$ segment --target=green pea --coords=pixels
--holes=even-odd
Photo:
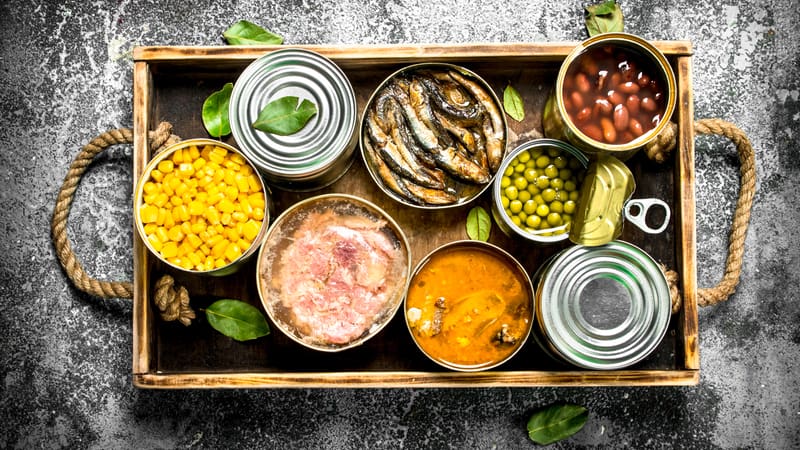
[[[526,190],[532,195],[536,195],[540,193],[541,191],[536,185],[533,181],[527,186]]]
[[[563,203],[563,212],[567,214],[573,214],[575,210],[576,206],[575,202],[571,200],[569,200]]]
[[[546,155],[540,155],[536,160],[536,165],[538,168],[542,168],[542,169],[546,167],[550,164],[550,158]]]
[[[533,201],[538,205],[545,204],[545,202],[541,194],[538,194],[533,197]]]
[[[550,186],[554,189],[559,190],[563,189],[564,184],[564,180],[560,178],[552,178],[550,181]]]
[[[510,164],[505,170],[503,174],[504,176],[509,177],[512,175],[513,175],[514,171],[513,166]]]
[[[526,189],[528,182],[524,176],[519,176],[515,178],[514,178],[513,182],[516,188],[521,191],[522,190]]]
[[[506,176],[503,176],[501,179],[501,183],[500,185],[503,189],[511,185],[511,181],[510,177]]]
[[[544,202],[548,203],[552,202],[555,198],[556,196],[556,192],[553,188],[548,188],[543,190],[541,194],[544,201]]]
[[[576,202],[578,201],[580,195],[579,191],[575,190],[577,191],[571,191],[569,194],[569,200]]]
[[[546,204],[539,204],[536,210],[536,214],[540,216],[541,217],[546,217],[550,213],[549,208]]]
[[[544,152],[545,151],[541,148],[534,148],[531,152],[531,157],[534,159],[538,159]]]
[[[531,155],[530,154],[527,150],[523,150],[517,157],[519,162],[524,163],[525,163],[531,159]]]
[[[513,200],[517,199],[518,195],[518,189],[514,186],[513,185],[506,187],[503,192],[505,193],[505,195],[510,199],[508,200]]]
[[[576,190],[577,188],[576,183],[567,177],[568,178],[563,178],[567,181],[564,182],[564,189],[567,191],[571,192]]]
[[[501,203],[504,209],[506,209],[509,207],[510,201],[506,196],[501,196]]]
[[[510,210],[512,214],[516,214],[520,212],[522,209],[523,205],[521,201],[519,200],[511,200],[509,206],[509,210]]]
[[[526,169],[523,174],[526,180],[531,183],[535,181],[539,174],[537,172],[534,168],[526,168]]]
[[[520,211],[517,215],[520,219],[521,223],[525,223],[526,220],[528,216],[524,211]]]
[[[514,172],[517,173],[521,173],[525,171],[526,167],[524,163],[517,163],[514,167]]]
[[[537,215],[529,215],[526,220],[525,223],[529,228],[535,229],[540,226],[541,222],[541,218]]]
[[[567,168],[561,168],[559,171],[559,178],[560,178],[564,180],[568,180],[573,177],[572,176],[572,170],[571,170]]]
[[[525,164],[527,169],[528,168],[534,168],[536,164],[535,159],[529,159]]]
[[[547,176],[543,175],[538,177],[537,176],[536,183],[535,181],[537,187],[541,189],[545,189],[545,188],[549,187],[549,179]]]
[[[568,192],[564,190],[558,190],[556,193],[556,197],[555,199],[562,202],[569,200],[569,192]]]
[[[558,169],[555,165],[551,164],[550,164],[545,167],[544,172],[547,177],[551,179],[556,178],[558,175]]]
[[[550,157],[556,157],[560,155],[561,155],[561,150],[557,148],[549,148],[548,147],[547,152]]]
[[[529,216],[535,213],[537,205],[535,201],[531,199],[525,202],[524,201],[523,209]]]
[[[532,198],[532,194],[527,190],[520,190],[519,192],[518,199],[524,203]]]
[[[522,223],[519,217],[515,215],[512,215],[511,217],[512,223],[513,223],[517,226],[521,226],[521,222]]]
[[[560,156],[555,157],[553,163],[557,168],[562,169],[568,166],[568,160],[565,156],[561,155],[558,155]]]
[[[562,219],[560,214],[555,212],[552,212],[547,215],[547,221],[549,225],[554,227],[557,226],[562,225]]]
[[[551,213],[562,213],[564,210],[564,205],[561,201],[555,200],[551,202],[549,206]]]

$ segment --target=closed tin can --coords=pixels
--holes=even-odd
[[[613,370],[630,366],[644,359],[656,349],[666,333],[671,313],[669,289],[665,276],[653,259],[641,249],[624,241],[614,241],[603,246],[595,247],[575,246],[564,250],[547,261],[534,275],[536,324],[532,333],[542,349],[554,359],[587,369]]]
[[[543,113],[543,126],[545,136],[570,142],[591,156],[600,153],[606,153],[625,160],[656,137],[668,123],[676,104],[676,80],[668,60],[658,49],[640,37],[625,33],[603,33],[583,41],[569,53],[560,68],[555,88],[546,102]]]
[[[352,86],[342,70],[328,58],[309,50],[289,48],[269,53],[254,61],[244,70],[235,83],[231,96],[229,117],[233,136],[245,155],[257,166],[269,184],[282,189],[294,191],[307,191],[319,189],[335,182],[346,172],[352,162],[352,155],[355,148],[357,116],[355,95]],[[284,96],[295,96],[302,100],[306,99],[316,104],[317,112],[302,129],[293,134],[285,136],[259,131],[252,126],[261,111],[268,103]]]

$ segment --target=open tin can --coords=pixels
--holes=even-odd
[[[311,191],[330,185],[341,177],[350,166],[356,142],[357,107],[353,88],[342,70],[329,59],[315,52],[303,49],[289,48],[271,52],[254,61],[244,70],[235,83],[231,96],[229,117],[233,136],[245,155],[259,168],[268,183],[281,189],[295,191]],[[302,129],[292,135],[284,136],[260,131],[252,126],[262,109],[270,102],[285,96],[295,96],[302,100],[309,100],[316,105],[317,112]]]
[[[536,323],[532,333],[542,349],[556,360],[584,368],[610,370],[628,367],[644,359],[656,349],[666,333],[671,314],[669,287],[662,271],[652,258],[638,247],[623,241],[615,241],[600,247],[574,246],[557,253],[534,274]]]
[[[561,65],[554,90],[546,102],[543,113],[543,126],[545,136],[570,142],[590,156],[600,153],[608,153],[624,161],[656,137],[668,123],[676,104],[676,80],[668,60],[658,49],[640,37],[625,33],[604,33],[589,38],[574,48]]]

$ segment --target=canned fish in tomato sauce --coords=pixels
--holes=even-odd
[[[652,258],[640,248],[623,241],[613,241],[600,247],[572,246],[551,257],[534,275],[536,320],[532,334],[542,349],[554,359],[587,369],[608,370],[625,368],[643,360],[657,348],[666,333],[671,315],[669,288],[664,274]]]
[[[231,96],[229,117],[233,136],[245,155],[256,165],[268,183],[280,189],[294,191],[310,191],[323,188],[338,180],[350,167],[357,140],[356,129],[357,117],[355,93],[350,82],[342,70],[328,58],[310,50],[288,48],[271,52],[252,62],[236,80]],[[270,102],[285,96],[296,96],[300,101],[309,100],[316,106],[317,112],[301,130],[286,136],[261,131],[252,126],[262,109]]]

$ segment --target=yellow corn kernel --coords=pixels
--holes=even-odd
[[[225,250],[224,254],[226,258],[230,261],[234,261],[240,257],[242,253],[242,251],[239,246],[235,243],[230,243]]]
[[[224,179],[226,175],[226,170],[220,167],[216,169],[212,175],[214,182],[214,183],[218,183],[223,182]]]
[[[152,223],[156,223],[158,216],[158,207],[153,205],[146,205],[140,208],[140,217],[141,221],[145,224]]]
[[[174,195],[181,197],[187,193],[189,189],[189,188],[187,184],[182,182],[183,183],[178,184],[174,187],[175,191]]]
[[[229,200],[234,201],[236,200],[239,194],[239,192],[238,188],[234,185],[230,185],[226,187],[224,191],[225,195]]]
[[[201,219],[191,225],[191,231],[194,233],[199,235],[202,232],[206,230],[206,223],[205,221]]]
[[[231,213],[224,212],[220,217],[220,223],[225,226],[230,225],[232,221],[232,217]]]
[[[192,164],[195,170],[195,173],[204,173],[200,170],[206,165],[206,161],[203,157],[199,157],[193,161]]]
[[[205,159],[208,160],[211,152],[213,148],[213,146],[209,145],[207,145],[203,147],[203,148],[200,152],[200,156]]]
[[[174,226],[176,222],[173,217],[172,210],[170,209],[166,209],[166,214],[165,214],[163,226],[168,229]]]
[[[230,243],[227,239],[221,238],[211,249],[211,255],[216,258],[220,258],[224,256],[226,250]]]
[[[235,208],[233,203],[228,199],[224,198],[219,201],[219,203],[218,207],[221,212],[226,213],[231,213],[233,212]]]
[[[252,192],[259,192],[262,190],[261,185],[261,183],[258,177],[255,173],[254,173],[247,176],[247,181],[249,186],[249,190]]]
[[[240,165],[244,165],[247,163],[246,162],[243,156],[237,153],[231,153],[229,159],[233,162]]]
[[[169,201],[169,197],[166,193],[162,192],[163,193],[158,194],[155,199],[154,198],[153,204],[159,207],[164,207]]]
[[[186,241],[194,250],[198,249],[203,242],[199,237],[199,236],[193,233],[190,233],[186,235]]]
[[[195,169],[191,162],[183,162],[178,166],[177,175],[183,178],[188,178],[194,175]]]
[[[238,241],[241,237],[240,235],[235,228],[227,228],[225,234],[229,241],[234,242]]]
[[[162,248],[162,243],[155,234],[149,234],[147,237],[148,241],[153,249],[157,252],[160,252]]]
[[[238,201],[240,211],[248,217],[252,215],[253,208],[250,204],[248,199],[246,195],[240,194]]]
[[[243,222],[236,222],[233,226],[233,227],[240,236],[243,234],[244,224]]]
[[[253,209],[253,213],[251,217],[256,220],[263,220],[264,216],[264,210],[258,207]]]
[[[197,184],[197,186],[201,188],[205,188],[205,187],[213,182],[213,177],[209,175],[203,175],[202,177],[198,179]]]
[[[237,243],[242,250],[245,251],[250,248],[250,246],[252,242],[250,241],[249,243],[248,241],[244,239],[240,239]]]
[[[158,216],[156,221],[156,225],[163,226],[165,222],[166,216],[168,212],[166,208],[161,207],[158,212]]]
[[[203,270],[208,271],[214,269],[215,266],[215,262],[213,257],[209,256],[207,256],[204,262],[203,266]]]
[[[166,159],[161,161],[157,164],[158,171],[159,170],[162,174],[167,174],[173,171],[174,167],[174,165],[172,161]]]
[[[257,236],[263,223],[258,221],[250,219],[243,225],[242,236],[251,241]]]
[[[185,241],[178,245],[178,255],[179,257],[183,257],[189,255],[194,250],[188,245],[189,244]]]
[[[208,256],[210,253],[210,248],[205,244],[201,244],[198,249],[205,255]]]
[[[212,206],[209,206],[206,211],[206,212],[205,216],[208,221],[208,223],[214,225],[220,223],[220,216],[219,212],[216,207]]]
[[[264,193],[259,192],[248,195],[248,201],[253,208],[259,207],[263,209],[265,206],[265,202]]]
[[[188,205],[192,201],[192,197],[188,191],[187,193],[185,193],[181,196],[181,200],[183,205]]]
[[[224,232],[225,228],[226,227],[222,224],[221,223],[213,225],[213,227],[216,231],[217,234],[221,234]]]
[[[237,173],[234,178],[235,178],[235,185],[239,192],[249,192],[250,189],[247,181],[247,177],[241,174],[242,173]]]
[[[241,165],[233,161],[229,160],[228,160],[223,163],[223,166],[228,169],[229,169],[229,171],[237,172],[241,169]]]
[[[239,223],[246,222],[248,218],[247,214],[243,212],[239,211],[236,211],[231,214],[232,218],[233,221]]]
[[[240,173],[245,176],[248,176],[253,173],[253,170],[250,165],[246,164],[243,164],[240,170]]]
[[[231,186],[235,186],[236,182],[235,179],[236,171],[232,170],[225,170],[223,180],[227,185]]]
[[[155,203],[155,199],[158,197],[159,193],[150,193],[152,194],[147,194],[143,195],[143,203],[147,204],[151,204],[151,205]]]
[[[194,145],[192,145],[188,147],[189,154],[191,159],[196,159],[200,156],[200,152],[199,149]]]
[[[163,172],[156,168],[155,168],[150,172],[150,176],[154,181],[158,182],[161,182],[164,176]]]
[[[192,234],[190,222],[186,221],[180,224],[181,231],[182,231],[185,236]]]
[[[207,198],[207,203],[210,205],[215,205],[220,202],[226,198],[224,193],[216,189],[214,194],[209,193],[208,200]]]
[[[215,235],[219,234],[214,225],[209,225],[206,230],[205,232],[211,237],[215,236]]]
[[[155,232],[156,237],[163,243],[165,243],[169,241],[169,235],[166,228],[162,227],[158,227]]]
[[[180,164],[184,161],[183,158],[183,154],[181,149],[179,149],[172,153],[170,160],[176,165],[176,166]]]
[[[170,197],[170,204],[175,207],[179,206],[183,204],[181,197],[174,195]],[[178,216],[174,216],[176,221],[179,220]]]
[[[172,241],[168,241],[163,243],[163,245],[161,249],[161,253],[162,257],[167,258],[174,258],[177,254],[178,246],[177,248],[177,243]]]
[[[147,181],[143,186],[143,192],[147,194],[151,194],[157,192],[158,188],[157,184],[151,181]]]
[[[228,151],[219,147],[215,147],[208,156],[208,159],[218,164],[222,164],[225,159],[225,155]]]
[[[166,182],[173,191],[174,193],[183,183],[183,182],[179,177],[175,176],[169,178]]]
[[[193,216],[199,216],[203,214],[206,210],[206,205],[199,201],[191,201],[188,205],[188,212]]]
[[[182,221],[186,221],[190,220],[190,216],[188,207],[185,204],[181,203],[181,204],[175,207],[175,211],[177,211],[178,218]]]
[[[221,268],[226,266],[227,264],[227,263],[223,258],[219,258],[215,260],[214,264],[215,268]]]
[[[192,269],[192,265],[189,259],[187,258],[183,258],[181,261],[180,265],[183,269],[187,270],[191,270]]]
[[[202,266],[202,259],[200,255],[194,252],[192,252],[187,255],[187,259],[191,262],[193,268],[198,268],[198,270],[203,270],[199,268],[203,267]]]
[[[145,225],[144,224],[143,229],[146,235],[149,235],[155,233],[155,232],[158,227],[159,226],[155,223],[149,223]]]
[[[209,248],[213,248],[217,244],[224,239],[224,236],[220,234],[216,233],[214,234],[209,236],[209,238],[205,239],[205,243]]]
[[[176,225],[168,229],[167,231],[169,239],[170,240],[175,242],[179,242],[184,238],[184,234],[179,226]]]

